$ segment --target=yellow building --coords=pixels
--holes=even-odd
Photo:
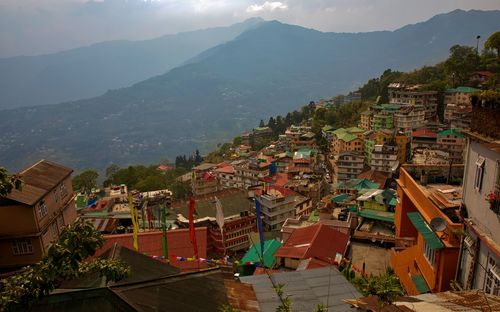
[[[410,138],[402,134],[399,134],[395,136],[396,145],[398,146],[398,159],[400,164],[405,164],[408,156],[409,148]]]

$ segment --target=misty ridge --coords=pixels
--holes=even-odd
[[[101,169],[112,163],[120,165],[152,162],[190,152],[197,148],[204,152],[252,127],[260,120],[276,114],[283,114],[313,100],[355,90],[370,78],[378,76],[387,68],[404,71],[441,61],[448,55],[450,47],[456,44],[475,45],[477,33],[487,37],[500,28],[500,11],[457,10],[446,14],[441,14],[421,23],[405,26],[394,31],[380,31],[361,33],[328,33],[273,21],[253,19],[231,26],[179,34],[141,42],[110,42],[48,55],[0,59],[0,107],[1,111],[0,136],[0,162],[10,168],[17,169],[40,158],[54,159],[77,169],[92,167]],[[17,155],[29,155],[21,160]]]

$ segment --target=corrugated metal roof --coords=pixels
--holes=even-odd
[[[276,257],[293,258],[303,259],[312,258],[317,258],[324,259],[328,257],[333,258],[338,253],[344,254],[350,237],[346,234],[321,223],[318,223],[310,226],[295,229],[283,246],[278,249],[275,254]]]
[[[407,215],[410,220],[417,230],[423,237],[430,248],[435,250],[444,248],[444,244],[442,242],[426,223],[422,216],[419,212],[408,212]]]
[[[283,245],[280,242],[274,239],[270,240],[266,240],[264,246],[264,266],[269,267],[267,268],[272,268],[276,262],[276,258],[274,254],[277,249]],[[240,264],[244,264],[246,262],[261,262],[260,257],[261,252],[260,247],[260,243],[254,243],[251,247],[242,259],[241,258]]]
[[[321,304],[327,307],[329,311],[347,312],[353,311],[349,306],[342,301],[345,299],[358,298],[362,296],[345,278],[335,267],[329,267],[290,272],[276,273],[271,275],[275,284],[284,284],[284,294],[291,297],[293,311],[314,311],[317,305]],[[274,312],[280,303],[279,298],[274,290],[268,274],[243,277],[239,279],[244,283],[252,284],[260,306],[260,310],[264,312]]]
[[[14,190],[6,197],[10,199],[28,205],[34,205],[38,200],[55,187],[73,172],[73,170],[58,164],[46,160],[42,160],[21,172],[20,172],[23,182],[22,191]]]
[[[389,222],[393,223],[394,221],[394,213],[392,212],[388,212],[375,210],[369,209],[362,209],[364,210],[359,210],[358,213],[359,215],[366,218],[371,219]]]

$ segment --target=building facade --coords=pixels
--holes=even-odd
[[[461,223],[454,222],[430,198],[430,193],[415,181],[406,170],[401,169],[399,178],[397,182],[397,200],[395,212],[396,246],[390,251],[391,264],[409,296],[429,292],[442,292],[450,289],[450,282],[454,279],[459,255]],[[441,220],[446,226],[437,230],[430,228],[433,220]]]
[[[500,142],[500,127],[498,123],[500,119],[500,106],[499,102],[481,103],[475,102],[473,109],[473,113],[470,131],[466,131],[467,143],[463,184],[463,202],[466,212],[466,235],[462,244],[463,248],[461,254],[460,268],[457,273],[457,280],[464,289],[480,289],[489,294],[500,295]]]
[[[371,164],[370,165],[373,170],[379,171],[387,173],[394,173],[397,169],[399,165],[398,156],[398,146],[390,144],[385,144],[381,145],[375,145],[372,154]]]
[[[72,169],[44,160],[42,160],[32,166],[20,172],[23,180],[23,186],[22,191],[14,190],[5,197],[0,197],[0,271],[6,271],[15,270],[27,265],[31,265],[41,260],[52,243],[58,239],[62,227],[73,222],[76,218],[76,211],[71,178]]]
[[[268,190],[257,198],[260,202],[263,216],[263,224],[267,232],[268,231],[274,231],[279,230],[287,218],[294,218],[296,211],[296,193],[283,187],[270,186]]]

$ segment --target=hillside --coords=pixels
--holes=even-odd
[[[0,162],[15,170],[36,159],[43,158],[53,159],[76,168],[94,167],[100,169],[110,164],[152,163],[164,158],[173,159],[177,154],[190,153],[197,148],[204,152],[213,148],[216,143],[229,139],[272,115],[286,113],[311,100],[355,89],[370,78],[379,75],[387,68],[407,70],[444,60],[453,44],[474,44],[477,33],[487,36],[500,28],[500,11],[456,11],[437,16],[426,22],[407,26],[395,31],[350,34],[326,33],[271,21],[242,34],[235,39],[204,52],[183,66],[174,69],[163,75],[152,78],[123,89],[111,91],[100,97],[67,103],[3,111],[0,126]]]
[[[156,75],[162,74],[175,67],[180,65],[204,50],[233,39],[243,32],[263,22],[261,19],[255,18],[234,25],[163,36],[155,39],[140,41],[115,41],[99,43],[89,46],[51,54],[36,56],[25,56],[0,59],[0,109],[49,104],[98,96],[110,89],[122,88]]]

